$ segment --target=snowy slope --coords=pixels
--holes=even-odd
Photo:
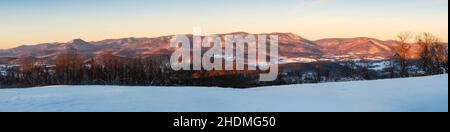
[[[107,86],[56,86],[26,89],[12,89],[0,90],[0,111],[125,111],[182,112],[198,111],[203,112],[248,112],[246,111],[269,112],[273,111],[280,112],[288,111],[290,112],[313,111],[409,111],[441,111],[448,112],[448,75],[403,79],[351,82],[315,84],[282,86],[276,86],[242,90],[236,89],[208,88],[180,87],[129,87]]]

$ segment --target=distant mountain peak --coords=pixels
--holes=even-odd
[[[66,43],[69,44],[74,44],[79,45],[90,44],[82,39],[77,38],[79,39],[74,39]]]
[[[98,48],[98,47],[90,43],[85,41],[82,39],[75,39],[73,40],[72,40],[63,44],[62,46],[63,46],[62,48],[67,50],[68,49],[85,50],[97,50]]]

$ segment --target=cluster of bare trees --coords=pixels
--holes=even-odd
[[[75,84],[81,81],[85,72],[86,68],[84,64],[84,56],[75,52],[70,52],[68,53],[62,54],[57,56],[54,60],[55,65],[55,74],[56,80],[58,84]]]
[[[413,34],[406,32],[400,33],[397,37],[398,44],[396,58],[399,69],[399,73],[401,77],[409,77],[411,74],[411,64],[412,60],[417,60],[418,64],[418,68],[416,68],[414,72],[418,71],[423,75],[430,75],[439,74],[444,72],[448,72],[448,47],[441,43],[439,39],[430,33],[422,33],[416,36],[415,42],[411,42],[413,39]],[[414,58],[410,56],[413,44],[418,45],[418,57]]]
[[[417,37],[417,42],[420,46],[420,56],[419,60],[421,65],[421,69],[427,74],[435,74],[442,73],[443,70],[447,71],[448,69],[448,49],[444,47],[445,46],[440,43],[439,39],[431,34],[427,33],[423,33]]]

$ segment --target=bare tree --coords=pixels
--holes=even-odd
[[[408,55],[411,48],[411,46],[409,43],[410,40],[412,36],[411,33],[407,32],[402,32],[397,36],[397,40],[399,43],[397,50],[398,61],[400,68],[400,76],[403,77],[407,77],[409,76],[408,69]]]
[[[432,50],[434,54],[433,59],[435,66],[436,73],[439,74],[443,73],[448,72],[448,46],[446,46],[443,44],[440,43],[435,45],[432,48]]]

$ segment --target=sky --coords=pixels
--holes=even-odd
[[[444,42],[448,42],[448,0],[0,0],[0,49],[12,48],[22,45],[28,45],[51,42],[65,42],[77,38],[81,38],[88,41],[94,41],[106,39],[132,37],[156,37],[165,35],[186,34],[191,34],[193,27],[201,27],[203,34],[227,33],[241,31],[253,33],[291,32],[311,40],[326,38],[372,37],[385,40],[394,39],[397,34],[405,31],[414,33],[429,32],[435,34]]]

